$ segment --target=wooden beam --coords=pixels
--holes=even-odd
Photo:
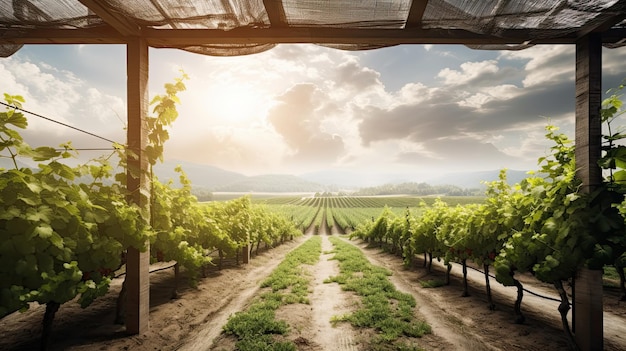
[[[612,6],[604,11],[577,32],[578,37],[580,38],[590,33],[595,32],[604,32],[609,30],[616,25],[623,21],[626,17],[626,2],[622,1],[619,1]]]
[[[111,10],[110,6],[106,4],[106,1],[98,0],[79,0],[82,4],[108,24],[123,36],[140,36],[140,26],[128,18],[123,16],[122,14]]]
[[[409,12],[405,28],[421,28],[422,19],[428,3],[428,0],[413,0]]]
[[[147,136],[145,118],[148,112],[148,46],[145,40],[140,38],[135,38],[127,43],[127,102],[128,110],[127,147],[132,153],[127,153],[127,185],[130,201],[140,206],[143,218],[149,222],[150,211],[148,167],[148,162],[145,156],[145,147],[147,143]],[[149,328],[149,243],[146,243],[147,248],[143,253],[132,247],[128,248],[127,256],[126,273],[127,300],[126,305],[126,331],[130,334],[137,334],[146,332]]]
[[[268,17],[272,28],[282,28],[287,27],[288,24],[282,0],[263,0],[263,3],[267,13],[268,13]]]
[[[555,32],[551,35],[549,30],[538,31],[519,29],[501,31],[497,37],[457,29],[451,30],[414,28],[400,29],[358,29],[310,27],[292,28],[239,28],[228,31],[200,29],[155,29],[147,28],[142,30],[142,36],[151,47],[178,48],[186,46],[221,44],[269,44],[292,43],[392,45],[407,44],[462,44],[469,45],[492,44],[575,44],[578,39],[577,32],[564,35]],[[127,38],[108,26],[95,28],[76,29],[4,29],[0,34],[0,44],[122,44],[127,42]],[[626,29],[612,29],[602,33],[602,43],[614,43],[626,38]]]
[[[601,117],[600,113],[602,97],[601,82],[602,67],[601,63],[602,53],[601,38],[599,34],[590,34],[576,41],[576,120],[575,155],[577,175],[583,182],[581,190],[590,193],[602,183],[602,172],[597,163],[601,156]],[[573,319],[576,342],[582,351],[599,351],[603,350],[602,270],[590,270],[585,268],[581,270],[575,280]]]
[[[447,30],[414,28],[400,29],[359,29],[316,27],[298,27],[296,28],[277,28],[260,29],[240,28],[227,31],[186,29],[178,30],[146,29],[144,33],[151,46],[158,47],[171,47],[176,44],[180,46],[206,44],[248,44],[291,43],[342,44],[361,44],[384,45],[413,44],[519,44],[531,40],[533,36],[531,32],[526,30],[510,30],[506,36],[498,37],[474,33],[469,31],[458,29]],[[570,38],[558,38],[558,43],[574,43],[576,37],[572,35]]]
[[[600,111],[602,98],[601,83],[601,68],[602,48],[599,34],[592,34],[578,40],[576,46],[576,150],[577,176],[582,180],[586,192],[592,192],[602,181],[602,175],[601,170],[597,163],[601,155],[601,122]]]

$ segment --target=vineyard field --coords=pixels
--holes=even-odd
[[[70,168],[62,161],[73,154],[69,143],[60,151],[49,147],[30,148],[15,129],[27,127],[22,114],[11,111],[2,114],[7,156],[14,166],[0,171],[3,208],[0,224],[5,239],[0,246],[1,305],[0,327],[19,336],[2,341],[2,349],[31,349],[34,335],[40,334],[40,348],[80,349],[95,338],[85,335],[72,339],[72,328],[59,334],[51,332],[55,315],[70,304],[73,312],[62,320],[81,318],[76,305],[86,309],[93,303],[114,316],[110,325],[91,320],[93,327],[105,326],[102,348],[115,349],[184,349],[194,350],[186,338],[201,338],[199,345],[215,342],[219,328],[238,339],[228,350],[268,349],[271,344],[282,350],[328,350],[316,341],[325,325],[347,323],[367,331],[358,333],[346,328],[342,350],[440,349],[475,349],[488,343],[491,349],[577,349],[571,314],[572,288],[582,272],[600,278],[605,267],[615,268],[621,290],[606,288],[604,314],[605,350],[624,350],[626,290],[624,272],[626,265],[626,203],[624,199],[626,172],[626,148],[613,143],[624,135],[607,136],[606,154],[600,163],[610,176],[594,192],[584,192],[577,177],[573,143],[554,126],[546,126],[546,138],[553,142],[552,155],[538,159],[540,169],[521,182],[510,186],[503,169],[498,180],[487,183],[485,197],[329,196],[294,194],[279,197],[268,194],[201,203],[191,193],[192,185],[182,168],[176,168],[181,188],[149,177],[150,188],[136,193],[138,202],[149,201],[149,206],[139,207],[124,190],[142,172],[131,168],[132,153],[121,146],[113,152],[130,154],[120,165],[128,171],[114,176],[107,159]],[[123,269],[132,248],[149,251],[153,272],[174,271],[166,289],[150,294],[168,310],[149,332],[160,344],[136,336],[117,344],[110,333],[115,323],[122,324],[125,296]],[[167,95],[155,98],[157,117],[149,117],[149,170],[142,175],[151,177],[150,167],[159,160],[167,134],[163,128],[175,119],[175,92],[185,89],[180,79],[167,87]],[[342,295],[352,291],[341,306],[335,306],[335,296],[319,296],[319,306],[310,307],[309,293],[319,284],[340,284]],[[40,163],[37,170],[20,168],[16,160],[22,156]],[[209,334],[193,332],[195,328],[213,319]],[[326,261],[336,261],[319,270],[305,266],[318,265],[323,250]],[[321,311],[351,306],[344,314],[328,316]],[[468,304],[447,295],[456,290],[462,298],[480,296]],[[229,269],[249,271],[222,280],[211,279],[232,273]],[[192,299],[182,313],[176,313],[186,295]],[[303,317],[295,320],[280,308],[292,305],[293,315]],[[522,298],[525,291],[551,302]],[[426,305],[416,320],[413,310],[419,303]],[[266,261],[264,266],[248,266],[251,256],[256,261]],[[310,321],[306,312],[326,316]],[[500,330],[507,319],[517,326]],[[206,305],[219,306],[207,314]],[[404,276],[403,280],[387,279],[394,275]],[[437,319],[442,314],[454,324]]]
[[[398,196],[295,196],[276,193],[273,197],[268,193],[262,197],[252,198],[252,203],[265,205],[271,211],[279,213],[295,222],[296,226],[303,231],[310,227],[314,227],[317,232],[321,226],[325,225],[329,231],[335,231],[339,233],[345,233],[355,230],[357,226],[368,221],[373,221],[387,208],[396,215],[401,216],[407,211],[415,215],[419,215],[423,209],[433,204],[438,199],[446,203],[450,206],[481,203],[486,199],[481,196],[456,196],[434,197]]]

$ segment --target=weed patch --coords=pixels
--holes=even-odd
[[[446,285],[446,283],[444,280],[440,279],[432,279],[428,280],[420,280],[419,283],[423,288],[435,288],[440,287]]]
[[[413,310],[416,305],[414,298],[410,295],[397,291],[388,278],[392,273],[384,268],[370,264],[360,249],[338,238],[330,237],[331,241],[335,246],[333,259],[339,261],[340,274],[329,278],[324,282],[335,282],[341,285],[342,289],[348,291],[353,291],[362,297],[362,302],[359,308],[352,313],[334,317],[331,322],[335,324],[341,322],[349,322],[356,327],[373,329],[378,333],[371,341],[371,348],[377,350],[418,350],[419,348],[405,343],[405,338],[415,338],[431,332],[431,328],[427,323],[417,320],[414,316]]]
[[[238,340],[236,344],[237,349],[241,351],[260,351],[268,350],[277,351],[297,351],[296,345],[289,341],[276,341],[273,336],[277,334],[283,335],[287,333],[290,328],[285,321],[276,321],[275,312],[280,306],[295,303],[309,303],[307,298],[311,276],[303,269],[302,264],[312,265],[318,262],[321,251],[321,237],[312,237],[299,247],[288,254],[285,258],[266,280],[260,286],[272,290],[262,294],[246,311],[238,312],[231,316],[223,329],[225,333],[235,336]]]

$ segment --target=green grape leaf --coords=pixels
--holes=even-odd
[[[620,183],[626,183],[626,170],[620,170],[618,171],[613,173],[613,178],[615,182]],[[623,167],[621,168],[626,168],[626,165]]]
[[[44,224],[41,224],[34,229],[34,234],[43,239],[46,239],[51,237],[53,233],[53,229],[48,225]]]
[[[75,178],[75,174],[74,170],[70,167],[64,164],[54,161],[56,162],[51,162],[49,165],[54,172],[56,174],[63,178],[70,180],[72,180]]]
[[[23,113],[19,112],[15,112],[17,113],[12,113],[8,114],[7,112],[7,119],[5,119],[4,123],[13,125],[21,129],[26,129],[28,125],[28,123],[26,117],[24,117]]]

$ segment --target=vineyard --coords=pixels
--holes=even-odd
[[[438,198],[432,197],[398,196],[389,197],[345,196],[317,196],[313,197],[275,197],[270,199],[258,200],[253,202],[265,204],[269,211],[282,214],[289,218],[303,231],[309,228],[313,228],[314,232],[318,233],[321,227],[325,226],[329,232],[346,233],[353,231],[356,227],[365,222],[372,221],[380,215],[385,208],[395,214],[400,215],[408,211],[414,215],[419,215],[423,209],[435,203]],[[485,197],[471,197],[467,196],[461,197],[448,196],[444,198],[445,202],[452,206],[462,204],[483,202]]]
[[[193,288],[209,280],[209,271],[246,262],[251,255],[259,256],[306,233],[319,234],[345,233],[398,256],[410,268],[423,257],[423,265],[428,272],[433,271],[433,259],[441,259],[448,270],[443,285],[450,284],[452,262],[462,267],[462,296],[469,296],[468,267],[483,269],[488,308],[494,310],[498,302],[491,296],[490,269],[494,269],[497,282],[518,289],[513,308],[515,322],[522,325],[527,319],[522,307],[523,281],[530,274],[539,281],[552,285],[559,298],[558,311],[569,349],[576,349],[568,313],[571,307],[568,285],[582,268],[599,270],[611,266],[620,278],[621,301],[625,301],[624,272],[626,265],[625,213],[626,147],[618,144],[626,135],[611,132],[611,123],[622,111],[618,96],[606,100],[602,116],[609,129],[601,165],[607,172],[606,182],[591,193],[583,192],[575,175],[574,149],[571,141],[554,127],[548,125],[546,137],[553,142],[552,154],[539,160],[540,169],[519,184],[511,185],[506,182],[506,171],[501,172],[500,180],[488,183],[485,197],[360,197],[338,196],[286,197],[257,200],[245,197],[232,200],[201,203],[191,194],[192,185],[182,169],[178,169],[180,187],[174,187],[173,182],[162,182],[150,173],[150,194],[141,194],[150,202],[149,213],[127,199],[126,182],[137,170],[130,169],[124,160],[129,151],[119,144],[110,156],[88,164],[71,167],[63,163],[75,153],[70,142],[57,147],[29,147],[17,130],[27,128],[27,119],[18,110],[24,99],[4,94],[6,102],[13,107],[0,114],[0,153],[14,165],[0,172],[0,318],[11,317],[34,306],[45,306],[40,348],[45,350],[51,337],[54,317],[62,305],[76,301],[83,309],[108,294],[113,281],[123,280],[127,249],[149,250],[152,263],[168,262],[174,273],[171,297],[180,298],[179,286]],[[166,86],[166,94],[153,99],[155,117],[148,118],[149,134],[148,160],[151,166],[161,159],[164,142],[169,138],[166,129],[176,118],[176,93],[184,89],[183,77]],[[405,320],[408,316],[385,319],[381,324],[366,322],[356,313],[333,317],[334,322],[349,322],[386,331],[395,318]],[[403,310],[416,303],[385,286],[382,290],[393,293],[363,300],[380,309],[380,301],[397,298]],[[255,333],[251,336],[232,321],[224,331],[237,336],[244,345],[256,345]],[[116,292],[115,323],[122,323],[124,318],[125,286],[123,281]],[[343,261],[355,264],[361,257],[333,238],[332,245],[354,253],[336,256],[342,270],[347,269]],[[351,272],[349,277],[337,275],[325,281],[344,285],[351,279],[373,269],[365,266]],[[430,327],[418,331],[409,325],[402,325],[401,336],[423,336]],[[19,167],[23,160],[37,164],[37,168]],[[119,165],[110,165],[113,158],[121,160]],[[307,298],[298,296],[297,301],[304,304]],[[278,323],[282,334],[288,330]],[[308,283],[299,288],[304,292]],[[362,295],[369,296],[367,287]]]

